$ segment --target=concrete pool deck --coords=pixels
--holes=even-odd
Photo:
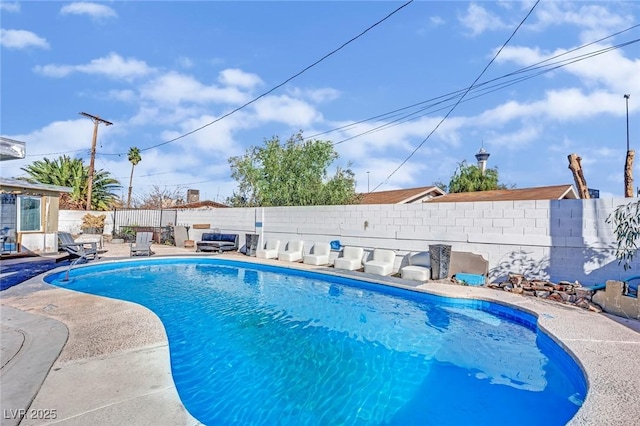
[[[171,376],[168,344],[164,327],[155,314],[142,306],[127,302],[70,291],[45,284],[39,276],[0,292],[2,336],[2,362],[0,394],[1,425],[110,425],[115,424],[196,425],[200,423],[183,408]],[[561,304],[488,289],[439,283],[422,284],[391,278],[382,278],[360,273],[337,273],[335,269],[261,259],[228,253],[220,257],[294,268],[317,269],[323,272],[365,279],[384,284],[396,285],[451,297],[469,297],[509,304],[536,314],[539,325],[574,355],[586,373],[589,389],[584,404],[570,423],[574,425],[634,425],[640,417],[640,326],[638,321],[619,319],[615,321],[604,315]],[[128,244],[105,244],[106,251],[100,261],[129,258]],[[154,245],[155,258],[167,255],[211,256],[188,249]],[[25,410],[26,418],[19,423],[20,409]]]

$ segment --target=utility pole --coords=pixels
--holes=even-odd
[[[97,138],[99,124],[103,123],[107,126],[114,124],[97,116],[92,115],[84,112],[80,112],[80,114],[91,119],[94,123],[94,129],[93,133],[91,153],[89,171],[87,193],[87,202],[86,209],[87,211],[91,210],[92,192],[93,181]]]
[[[367,191],[369,194],[370,190],[370,171],[367,171]]]
[[[629,118],[628,105],[630,94],[624,94],[623,97],[625,98],[626,106],[626,140],[627,150],[626,157],[624,174],[625,188],[625,197],[629,198],[633,197],[633,164],[635,153],[635,151],[630,149],[629,134]]]

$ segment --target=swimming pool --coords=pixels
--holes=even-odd
[[[577,364],[535,325],[534,316],[500,305],[481,301],[446,298],[315,273],[219,259],[182,259],[149,260],[93,265],[73,269],[70,281],[63,282],[64,272],[46,276],[45,281],[61,287],[139,303],[154,311],[163,321],[169,340],[173,378],[186,409],[203,424],[441,424],[565,424],[578,410],[586,394],[586,381]]]

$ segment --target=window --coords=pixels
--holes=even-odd
[[[20,196],[18,199],[18,207],[19,225],[20,223],[19,231],[23,232],[28,231],[41,231],[41,197],[27,196]]]

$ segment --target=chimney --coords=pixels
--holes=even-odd
[[[190,190],[187,190],[187,203],[191,203],[198,202],[199,200],[199,190],[192,189],[188,189]]]
[[[478,162],[478,167],[481,171],[482,175],[484,175],[486,170],[486,164],[488,159],[490,155],[488,152],[486,152],[484,148],[481,148],[480,150],[475,156]]]

